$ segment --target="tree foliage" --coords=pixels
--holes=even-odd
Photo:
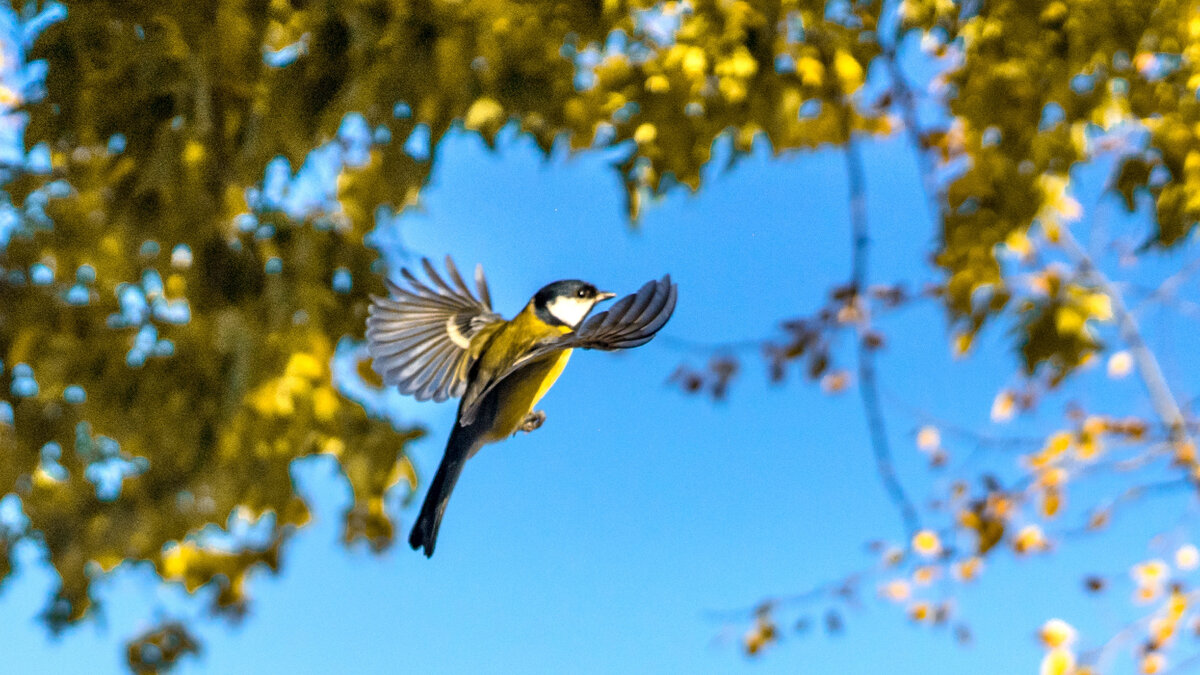
[[[563,143],[576,153],[614,147],[624,152],[614,167],[633,219],[649,201],[680,185],[696,191],[717,138],[731,136],[736,159],[760,141],[779,154],[905,131],[924,160],[941,229],[935,257],[945,282],[924,295],[944,303],[961,352],[987,323],[1004,316],[1022,327],[1015,346],[1030,376],[1054,387],[1103,348],[1094,326],[1113,317],[1112,299],[1101,278],[1039,254],[1062,243],[1080,208],[1070,194],[1072,165],[1116,154],[1113,188],[1131,211],[1151,198],[1155,214],[1146,247],[1171,247],[1191,232],[1200,213],[1199,20],[1191,2],[1133,0],[692,1],[402,0],[214,0],[207,2],[78,0],[35,39],[27,56],[45,63],[45,81],[9,95],[26,117],[26,158],[4,168],[7,194],[19,219],[0,253],[0,407],[0,494],[17,494],[28,523],[0,532],[0,576],[11,572],[8,554],[19,540],[39,541],[63,581],[45,616],[55,629],[89,616],[90,580],[124,562],[149,561],[167,583],[218,585],[217,610],[240,611],[246,571],[260,564],[276,570],[288,533],[306,522],[307,510],[289,478],[291,460],[319,453],[335,456],[355,491],[345,536],[382,550],[393,538],[383,495],[401,480],[416,481],[403,447],[419,430],[396,431],[347,398],[331,375],[331,358],[342,337],[360,338],[368,293],[382,288],[377,253],[363,241],[377,219],[416,203],[444,136],[457,126],[478,132],[490,143],[510,124],[533,138],[544,153]],[[867,318],[914,297],[903,289],[867,288],[855,280],[815,317],[791,322],[766,351],[777,377],[797,358],[832,391],[846,387],[847,375],[834,367],[830,333],[851,326],[871,351],[884,345]],[[298,172],[316,148],[342,149],[329,200],[300,204],[268,186],[269,166]],[[965,505],[961,527],[977,531],[980,557],[1012,533],[994,489]],[[207,545],[200,530],[236,516],[267,523],[269,544],[227,551]],[[899,49],[925,43],[940,74],[918,92],[905,78]],[[181,626],[171,623],[142,638],[189,647],[158,652],[182,655],[195,647]],[[1081,421],[1079,434],[1124,433],[1132,427]],[[737,367],[717,360],[711,373],[723,394]],[[365,148],[355,153],[344,129],[349,120],[366,130]],[[131,648],[134,669],[169,667],[171,659],[152,663]],[[704,375],[682,373],[685,386],[701,388]]]

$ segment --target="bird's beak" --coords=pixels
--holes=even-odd
[[[596,302],[599,302],[611,299],[616,297],[616,293],[604,291],[605,292],[598,292],[596,296]]]

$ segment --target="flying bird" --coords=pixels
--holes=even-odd
[[[385,279],[391,297],[371,296],[366,337],[373,368],[388,384],[419,400],[443,400],[461,396],[454,428],[408,541],[413,548],[432,556],[447,503],[466,462],[486,444],[502,441],[520,431],[530,432],[541,426],[547,415],[534,407],[560,376],[574,348],[616,350],[640,346],[651,340],[673,314],[678,291],[668,275],[615,302],[608,310],[587,318],[596,304],[616,296],[581,280],[560,280],[542,287],[510,321],[493,312],[488,287],[480,265],[475,272],[476,293],[471,292],[448,255],[446,259],[447,282],[426,258],[421,261],[429,282],[423,282],[406,269],[401,270],[406,287]]]

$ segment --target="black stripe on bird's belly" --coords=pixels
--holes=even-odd
[[[504,378],[495,388],[486,395],[470,428],[482,438],[484,444],[502,441],[510,437],[527,414],[533,409],[541,395],[545,393],[558,377],[569,355],[569,350],[551,354],[528,364]],[[479,450],[475,448],[472,455]]]

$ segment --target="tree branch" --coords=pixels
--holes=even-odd
[[[1132,355],[1136,368],[1149,396],[1154,411],[1168,430],[1168,437],[1173,444],[1189,440],[1183,413],[1167,382],[1156,357],[1145,343],[1136,320],[1125,303],[1122,295],[1116,287],[1097,267],[1069,230],[1065,227],[1061,229],[1060,242],[1064,250],[1074,261],[1083,275],[1102,292],[1110,298],[1112,309],[1121,337]]]
[[[1128,347],[1156,414],[1168,430],[1169,439],[1174,443],[1189,440],[1185,417],[1168,385],[1155,356],[1145,343],[1135,318],[1125,302],[1118,288],[1095,266],[1090,257],[1066,227],[1061,229],[1060,243],[1069,256],[1073,258],[1080,270],[1093,284],[1110,298],[1121,337]],[[898,63],[894,45],[883,54],[891,75],[895,99],[901,110],[907,133],[917,153],[923,187],[935,213],[941,218],[943,205],[942,195],[934,177],[931,157],[917,125],[917,115],[913,93]],[[1190,274],[1190,269],[1186,268],[1180,274]]]
[[[889,498],[899,511],[910,538],[921,528],[917,511],[904,489],[895,470],[880,401],[874,358],[874,350],[864,338],[865,327],[870,319],[866,305],[862,302],[857,349],[859,390],[863,405],[877,471]],[[867,279],[870,243],[866,205],[865,179],[860,151],[849,125],[847,112],[845,154],[849,191],[852,234],[852,261],[851,284],[854,290],[856,301],[860,301],[867,286]]]
[[[913,90],[901,68],[894,47],[890,47],[882,54],[892,81],[892,90],[894,98],[900,109],[906,135],[917,152],[918,169],[930,214],[935,220],[936,225],[942,222],[942,206],[941,191],[935,179],[935,168],[927,148],[925,139],[920,129],[916,107],[916,100]]]

